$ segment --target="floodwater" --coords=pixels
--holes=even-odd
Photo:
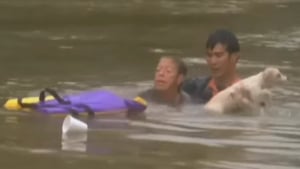
[[[3,103],[7,98],[37,95],[42,88],[51,87],[62,93],[70,93],[102,88],[110,90],[130,98],[140,91],[151,87],[154,69],[158,58],[163,55],[172,55],[181,56],[188,64],[190,77],[206,75],[208,73],[204,58],[205,53],[204,44],[209,33],[218,28],[229,28],[237,34],[241,43],[242,55],[239,65],[239,72],[244,77],[258,72],[267,66],[275,66],[288,76],[288,82],[274,90],[273,108],[266,114],[213,116],[203,113],[201,105],[187,106],[180,112],[167,107],[153,106],[146,111],[147,120],[133,121],[120,118],[99,118],[91,120],[84,119],[91,127],[85,135],[75,136],[62,136],[61,129],[63,117],[51,117],[29,112],[13,112],[0,108],[0,156],[1,168],[14,169],[54,168],[58,169],[107,168],[152,168],[161,169],[184,168],[223,169],[295,169],[300,167],[300,117],[299,113],[300,79],[299,59],[300,47],[300,0],[184,0],[155,0],[151,1],[141,0],[91,0],[87,1],[73,0],[29,0],[25,1],[15,0],[1,0],[0,5],[0,59],[0,98]]]

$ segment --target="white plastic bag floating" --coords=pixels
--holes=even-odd
[[[71,133],[78,132],[87,132],[88,128],[88,127],[86,123],[75,118],[70,115],[67,115],[64,120],[63,123],[62,128],[62,132],[63,134],[73,132]]]

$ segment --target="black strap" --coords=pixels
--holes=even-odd
[[[90,117],[95,117],[95,112],[87,105],[83,104],[79,104],[78,107],[80,107],[84,108],[86,112],[87,112]]]
[[[67,104],[71,104],[71,102],[67,100],[64,100],[61,96],[60,97],[56,91],[50,88],[46,88],[40,92],[39,99],[40,102],[45,102],[46,95],[46,91],[48,93],[56,99],[58,103],[66,105]],[[89,117],[93,117],[95,116],[95,112],[87,105],[83,104],[77,104],[76,106],[80,108],[80,107],[82,108],[88,113]],[[35,108],[37,104],[38,103],[22,103],[22,98],[18,98],[17,101],[20,106],[24,108]],[[79,116],[79,112],[71,108],[70,107],[69,112],[70,112],[72,116],[78,117]]]
[[[17,101],[19,105],[23,108],[33,108],[38,104],[36,103],[24,103],[22,102],[22,98],[17,98]]]
[[[48,88],[46,88],[40,92],[39,99],[40,102],[45,102],[46,95],[46,91],[48,93],[56,99],[54,100],[56,100],[61,104],[70,104],[70,101],[67,101],[65,100],[60,96],[58,94],[55,90]],[[35,108],[38,103],[23,103],[22,98],[18,98],[17,101],[19,105],[23,108]]]
[[[40,102],[45,102],[46,95],[46,91],[48,93],[56,99],[54,100],[56,100],[61,104],[70,104],[70,101],[64,100],[61,96],[60,97],[56,91],[50,88],[46,88],[40,92],[39,99]]]
[[[88,105],[82,104],[77,104],[79,105],[75,105],[80,108],[80,107],[84,109],[88,114],[88,116],[92,118],[95,117],[95,113]],[[79,117],[79,114],[81,114],[77,111],[71,108],[70,107],[69,111],[71,115],[75,117]]]
[[[69,112],[73,117],[79,117],[79,112],[71,108],[70,107]]]

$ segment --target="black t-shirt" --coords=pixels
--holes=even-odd
[[[182,90],[188,94],[191,98],[192,102],[197,103],[201,103],[203,104],[209,101],[213,96],[212,92],[208,85],[211,79],[211,77],[207,76],[209,77],[201,77],[192,79],[188,79],[184,81],[182,88]]]

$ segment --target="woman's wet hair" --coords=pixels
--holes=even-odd
[[[211,34],[209,36],[206,43],[206,49],[213,49],[216,45],[220,43],[221,44],[225,46],[228,53],[232,54],[233,53],[238,52],[240,51],[240,47],[239,42],[236,36],[231,32],[227,30],[223,29],[218,29],[220,30],[217,30]]]

